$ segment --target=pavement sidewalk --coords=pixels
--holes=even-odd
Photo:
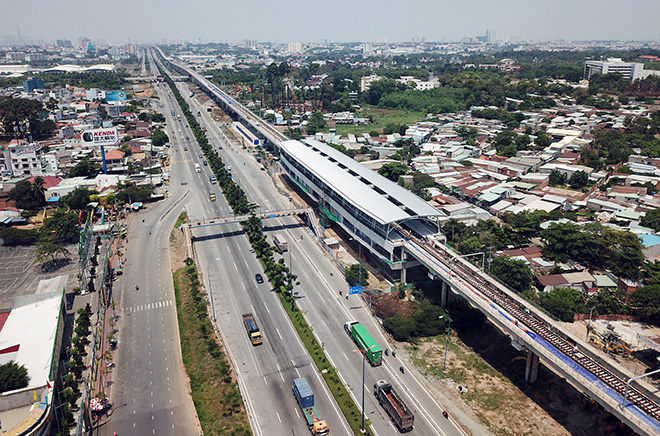
[[[109,266],[112,272],[112,279],[107,285],[108,289],[107,294],[111,300],[105,309],[101,308],[102,316],[101,323],[99,344],[96,356],[94,380],[91,397],[93,398],[102,393],[102,397],[106,399],[106,408],[103,413],[98,413],[93,415],[93,420],[92,427],[97,428],[109,421],[112,415],[112,411],[113,401],[112,402],[113,373],[115,369],[114,356],[114,350],[111,346],[109,340],[109,334],[115,335],[117,318],[116,309],[116,304],[114,296],[114,286],[117,281],[117,278],[114,273],[117,268],[121,266],[122,262],[117,249],[122,246],[123,239],[115,238],[112,243],[110,251]],[[98,292],[102,292],[100,287]]]

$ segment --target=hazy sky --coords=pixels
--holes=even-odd
[[[410,41],[413,36],[438,41],[445,39],[456,41],[465,36],[485,35],[486,29],[495,29],[496,39],[517,34],[525,40],[595,40],[628,39],[659,40],[660,0],[654,0],[424,0],[386,0],[376,1],[354,0],[307,1],[293,0],[212,1],[206,0],[57,0],[0,0],[0,35],[16,34],[18,24],[21,34],[36,39],[50,40],[68,38],[75,43],[80,36],[110,41],[159,42],[163,38],[171,42],[182,40],[209,42],[241,41],[246,38],[276,42],[333,40],[338,41],[372,41],[377,37],[387,37],[389,41]]]

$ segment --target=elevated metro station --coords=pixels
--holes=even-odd
[[[388,268],[393,275],[397,275],[406,261],[404,253],[404,236],[391,225],[398,224],[417,236],[426,240],[443,238],[438,229],[437,219],[442,213],[408,190],[374,172],[334,148],[315,140],[306,139],[301,141],[293,140],[281,142],[279,150],[282,168],[291,181],[307,196],[309,201],[318,207],[321,224],[337,223],[341,228],[358,241]],[[416,260],[408,260],[407,268],[412,267]]]

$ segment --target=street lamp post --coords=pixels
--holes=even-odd
[[[207,267],[207,271],[209,286],[209,294],[211,302],[212,307],[213,321],[216,322],[216,317],[214,305],[214,301],[212,292],[211,277]]]
[[[293,284],[292,263],[292,244],[288,243],[290,258],[290,287],[291,307],[293,311],[295,307],[294,302]]]
[[[446,343],[445,350],[443,367],[442,374],[442,378],[444,378],[445,374],[447,358],[448,343],[449,337],[451,330],[451,318],[447,316],[448,323],[448,327],[446,339]],[[442,319],[446,317],[443,315],[438,318]]]
[[[592,316],[594,308],[593,306],[590,310],[589,322],[587,326],[586,340],[588,341],[590,331],[592,324]]]
[[[366,355],[366,351],[376,346],[376,343],[370,347],[364,350],[353,350],[354,352],[358,352],[362,353],[363,360],[362,383],[362,418],[361,433],[365,434],[365,410],[364,406],[365,390],[365,367]]]

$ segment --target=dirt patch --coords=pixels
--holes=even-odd
[[[497,436],[514,435],[554,436],[563,435],[630,435],[635,434],[617,419],[566,381],[541,364],[537,380],[533,385],[524,381],[526,354],[513,348],[508,337],[485,320],[477,310],[461,306],[460,302],[454,302],[449,311],[452,318],[452,327],[445,367],[445,349],[446,339],[444,335],[418,340],[415,344],[402,343],[396,344],[409,352],[399,354],[413,363],[428,380],[428,384],[442,402],[443,397],[458,408],[458,419],[473,416]],[[377,313],[402,313],[407,307],[406,300],[399,300],[394,294],[376,299],[378,306]]]
[[[170,246],[171,268],[173,272],[185,266],[184,260],[185,260],[187,256],[184,236],[182,232],[179,228],[174,228],[170,236]]]
[[[486,426],[496,435],[526,435],[551,436],[571,434],[507,379],[491,367],[475,353],[459,341],[456,336],[452,336],[450,346],[447,353],[446,379],[441,379],[444,359],[445,342],[439,338],[432,338],[420,342],[417,346],[409,347],[412,360],[425,374],[438,378],[451,394],[453,403],[462,403],[463,408],[469,408],[477,417]]]

